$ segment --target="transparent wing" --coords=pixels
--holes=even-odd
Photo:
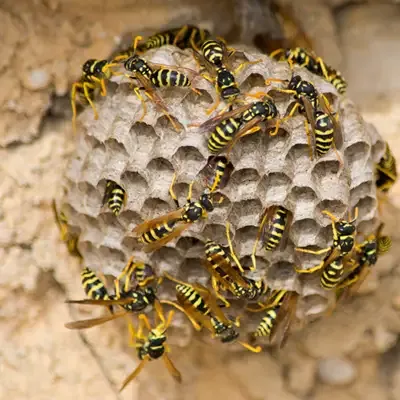
[[[123,316],[127,314],[127,312],[120,312],[122,313],[117,313],[97,318],[82,320],[69,322],[65,324],[65,327],[73,330],[86,329],[103,324],[109,321],[114,320]]]
[[[183,207],[179,209],[174,211],[153,219],[144,221],[143,223],[135,227],[132,231],[136,236],[138,236],[145,232],[146,232],[158,225],[164,222],[168,222],[175,219],[180,219],[182,215],[183,211]]]

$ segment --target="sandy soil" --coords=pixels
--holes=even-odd
[[[86,58],[107,56],[122,32],[155,28],[172,21],[203,21],[212,29],[225,9],[224,23],[218,23],[218,33],[229,32],[233,23],[232,7],[226,7],[227,1],[216,2],[206,1],[203,7],[195,7],[195,1],[185,1],[178,7],[179,0],[154,1],[150,19],[146,15],[147,11],[140,0],[96,1],[70,1],[45,0],[34,2],[4,0],[0,6],[1,70],[0,121],[0,254],[3,261],[0,276],[1,311],[0,316],[0,398],[19,399],[136,399],[199,399],[223,397],[233,399],[400,400],[400,286],[399,253],[400,236],[396,228],[400,220],[400,186],[395,187],[385,208],[385,220],[394,240],[394,250],[382,258],[358,297],[331,317],[314,323],[292,338],[283,352],[264,353],[259,357],[242,353],[227,353],[217,346],[212,347],[198,340],[185,349],[173,348],[172,358],[184,373],[184,384],[177,388],[160,363],[152,363],[142,376],[121,395],[116,392],[120,382],[137,365],[133,352],[127,349],[127,334],[122,321],[80,334],[66,330],[63,325],[68,320],[91,315],[86,309],[73,309],[64,304],[65,298],[79,298],[83,295],[78,276],[79,266],[59,240],[51,211],[51,200],[59,195],[61,178],[73,146],[67,103],[59,102],[52,109],[52,116],[46,115],[54,93],[63,96],[78,73],[81,64]],[[375,123],[400,160],[400,141],[398,137],[400,108],[397,74],[400,51],[400,8],[394,5],[357,5],[343,8],[334,13],[318,3],[305,18],[313,18],[312,31],[320,49],[334,49],[327,56],[330,63],[340,62],[350,85],[349,96],[358,102],[367,120]],[[314,17],[319,8],[327,19]]]

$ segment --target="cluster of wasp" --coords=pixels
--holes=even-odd
[[[278,134],[280,125],[297,113],[303,114],[312,157],[320,157],[336,149],[335,143],[341,140],[341,130],[338,115],[332,112],[328,99],[317,91],[313,84],[294,74],[289,81],[267,79],[266,86],[276,81],[286,86],[273,89],[293,96],[293,102],[282,119],[272,97],[265,93],[252,95],[256,101],[237,106],[241,94],[235,78],[237,71],[253,61],[241,64],[237,70],[231,71],[229,61],[235,51],[228,48],[222,40],[213,38],[209,32],[194,26],[187,25],[151,36],[141,45],[141,37],[136,37],[131,47],[122,51],[110,60],[88,60],[83,66],[83,76],[72,86],[71,101],[75,128],[77,95],[91,106],[97,119],[97,111],[94,103],[96,92],[106,96],[106,82],[114,75],[125,75],[134,86],[134,92],[141,101],[146,113],[144,93],[165,115],[169,115],[168,108],[156,89],[162,87],[191,88],[191,79],[199,74],[195,71],[147,62],[142,56],[147,50],[167,45],[191,50],[197,63],[205,67],[201,76],[214,84],[220,101],[227,103],[227,108],[201,125],[199,130],[209,132],[208,149],[212,155],[202,193],[196,201],[192,199],[193,181],[189,187],[186,204],[181,207],[174,191],[175,174],[168,192],[178,208],[167,214],[144,222],[134,228],[133,234],[146,252],[153,252],[178,237],[193,224],[207,217],[225,198],[220,191],[225,187],[234,168],[229,159],[230,152],[239,139],[260,130],[260,124],[265,122],[271,136]],[[70,329],[83,329],[99,325],[131,313],[138,314],[138,327],[129,322],[131,337],[141,363],[124,381],[122,389],[136,377],[147,362],[162,357],[173,378],[180,382],[181,375],[169,358],[166,333],[176,309],[186,315],[196,330],[206,329],[223,343],[236,342],[252,352],[260,352],[262,347],[254,342],[260,337],[268,337],[271,343],[282,347],[286,341],[296,314],[297,293],[283,289],[271,289],[263,279],[251,279],[246,272],[256,270],[256,252],[261,241],[266,252],[284,248],[292,220],[292,213],[279,204],[266,209],[260,217],[258,233],[255,239],[250,265],[242,265],[230,239],[230,224],[226,223],[227,248],[209,238],[205,243],[203,265],[211,277],[211,289],[197,283],[186,283],[166,273],[159,277],[151,266],[131,258],[122,272],[115,280],[112,294],[100,277],[87,267],[82,272],[82,284],[88,298],[68,303],[100,305],[108,308],[110,314],[99,318],[71,322],[65,325]],[[382,234],[383,224],[371,235],[361,240],[357,239],[356,221],[358,212],[356,207],[354,218],[340,219],[327,210],[322,212],[332,220],[332,246],[317,251],[298,247],[295,251],[325,256],[319,264],[309,269],[295,268],[299,274],[320,271],[320,285],[327,290],[335,290],[337,302],[356,292],[381,254],[390,248],[391,238]],[[304,68],[330,82],[340,95],[345,93],[347,85],[340,73],[329,66],[311,51],[299,47],[292,49],[277,49],[270,54],[271,58]],[[246,311],[263,314],[258,326],[247,339],[239,338],[240,317],[228,315],[223,310],[231,306],[227,295],[257,305],[253,307],[247,306]],[[396,181],[396,162],[387,144],[385,154],[376,166],[376,187],[385,194]],[[127,199],[126,190],[117,183],[109,180],[106,185],[103,203],[118,217]],[[70,251],[79,255],[76,236],[68,232],[66,216],[55,209],[62,236]],[[157,294],[165,279],[176,283],[176,301],[161,299]],[[154,308],[156,325],[152,326],[146,314]],[[163,307],[173,307],[165,318]],[[208,112],[216,111],[217,103]],[[115,70],[123,66],[125,71]]]

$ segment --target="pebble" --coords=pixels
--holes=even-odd
[[[319,361],[317,368],[319,378],[323,383],[335,386],[341,386],[348,385],[354,382],[356,378],[357,374],[356,368],[350,361],[343,358],[327,358]]]

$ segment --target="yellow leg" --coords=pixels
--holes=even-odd
[[[172,309],[168,314],[167,319],[167,320],[163,322],[164,328],[165,330],[168,329],[168,328],[171,324],[173,317],[175,313]]]
[[[143,321],[143,324],[149,332],[150,331],[152,330],[150,322],[148,318],[145,314],[140,314],[138,318],[139,318],[140,321]],[[139,334],[138,332],[138,335],[140,338]],[[139,333],[139,330],[138,331]]]
[[[176,173],[174,173],[173,176],[169,189],[169,194],[171,198],[172,198],[176,205],[179,210],[180,207],[179,202],[176,195],[174,191],[174,187],[176,179]]]
[[[161,300],[161,303],[169,305],[175,308],[181,312],[186,315],[186,316],[192,324],[196,331],[201,331],[202,328],[201,327],[193,317],[182,307],[178,304],[174,302],[166,300]]]
[[[134,53],[135,53],[139,42],[144,39],[143,38],[143,37],[139,35],[135,37],[133,41],[133,45]]]
[[[230,251],[230,254],[232,258],[241,272],[244,273],[244,270],[241,264],[234,251],[233,245],[230,236],[230,226],[229,221],[227,221],[226,226],[226,235]],[[251,266],[250,270],[254,270]]]
[[[309,124],[307,120],[304,120],[305,131],[307,136],[307,140],[309,149],[309,155],[311,160],[313,160],[314,159],[313,154],[313,150],[311,142],[311,133],[309,129]]]
[[[156,313],[156,315],[160,321],[162,323],[163,323],[165,326],[166,322],[162,308],[161,304],[159,300],[156,300],[154,304],[154,309]]]
[[[326,66],[324,62],[321,57],[316,57],[316,61],[318,65],[319,64],[323,73],[324,78],[328,81],[329,81],[329,77]]]
[[[129,346],[132,347],[136,347],[136,340],[137,334],[135,331],[135,330],[131,321],[128,322],[129,338]]]
[[[189,186],[189,188],[187,198],[187,203],[190,203],[192,198],[192,191],[194,183],[194,181],[192,181]]]
[[[100,79],[96,77],[92,77],[91,79],[98,84],[101,89],[100,93],[102,97],[106,96],[107,92],[105,84],[105,80],[104,79]]]
[[[326,253],[331,250],[331,247],[325,248],[326,249],[316,250],[318,251],[302,248],[297,248],[296,246],[295,250],[299,252],[306,253],[310,254],[319,255]]]
[[[252,65],[257,64],[261,62],[262,62],[261,58],[260,60],[252,61],[247,61],[242,63],[234,70],[233,74],[236,75],[244,68],[244,66],[248,65]]]
[[[309,269],[303,269],[296,267],[295,266],[295,271],[298,273],[304,273],[308,274],[309,273],[313,273],[321,269],[324,265],[324,261],[321,262],[321,263],[314,267]]]
[[[265,80],[265,85],[268,86],[272,83],[270,82],[285,83],[287,82],[287,80],[284,80],[275,78],[269,78]]]
[[[91,90],[92,86],[90,83],[86,82],[83,83],[83,88],[85,97],[93,110],[94,114],[94,119],[98,120],[98,115],[97,110],[91,98],[90,99],[89,88],[90,88]]]
[[[239,341],[236,342],[238,343],[248,350],[255,353],[260,353],[262,350],[263,349],[259,346],[254,347],[249,344],[245,342]]]
[[[225,307],[229,308],[231,304],[229,303],[223,295],[221,295],[219,285],[218,287],[218,282],[214,276],[212,276],[211,279],[212,288],[214,289],[215,294],[219,300],[221,300]]]
[[[186,26],[185,24],[179,31],[175,37],[173,43],[171,43],[175,46],[176,46],[178,42],[181,38],[187,32],[188,28],[187,24]]]
[[[76,134],[76,119],[77,115],[76,104],[76,96],[77,88],[83,86],[79,83],[75,83],[72,85],[71,94],[71,101],[72,115],[72,119],[73,133]]]
[[[270,59],[271,58],[276,58],[274,57],[280,54],[283,54],[284,53],[284,49],[279,49],[275,50],[269,54]]]
[[[217,98],[217,99],[213,106],[206,110],[206,114],[209,115],[213,113],[218,107],[220,103],[220,99],[219,94]]]
[[[140,93],[140,89],[137,87],[135,87],[134,90],[135,95],[136,95],[141,102],[143,111],[142,114],[142,115],[139,120],[141,122],[144,118],[147,112],[147,107],[144,99],[141,95]]]
[[[270,136],[274,136],[278,133],[280,126],[291,118],[292,118],[294,114],[300,106],[299,102],[298,104],[297,102],[293,107],[288,115],[281,119],[276,122],[274,131],[272,132],[270,132]]]
[[[132,255],[128,261],[128,262],[124,268],[121,273],[114,281],[114,284],[116,288],[118,282],[118,291],[119,289],[119,281],[121,281],[125,276],[124,287],[124,292],[128,292],[130,287],[130,280],[132,276],[132,275],[139,264],[133,262],[134,258]]]
[[[323,214],[327,215],[332,221],[333,222],[337,222],[338,220],[338,218],[336,217],[331,213],[327,210],[323,210],[322,213]],[[334,229],[334,224],[333,227]]]

